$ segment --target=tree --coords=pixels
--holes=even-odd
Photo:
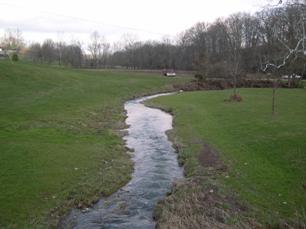
[[[65,46],[66,46],[65,43],[60,41],[59,43],[58,41],[55,45],[56,53],[57,53],[58,63],[60,65],[62,65],[63,54]]]
[[[50,39],[48,39],[44,41],[41,47],[41,50],[42,60],[50,64],[57,60],[56,49],[55,43]]]
[[[24,46],[25,45],[24,42],[21,31],[17,28],[18,29],[6,29],[6,30],[2,39],[1,44],[2,47],[7,50],[14,50],[18,53]]]
[[[228,48],[228,60],[227,58],[228,69],[230,74],[233,79],[233,95],[236,96],[237,94],[237,82],[238,78],[241,73],[242,52],[243,36],[243,32],[244,26],[242,17],[244,16],[241,14],[235,14],[233,15],[232,15],[225,21],[227,30]]]
[[[91,43],[89,44],[88,49],[91,54],[91,57],[93,61],[93,65],[96,69],[98,66],[99,55],[101,51],[100,37],[99,33],[96,31],[94,31],[91,35],[90,40],[91,38]]]
[[[138,49],[141,43],[138,42],[138,38],[137,35],[133,34],[125,34],[122,36],[122,40],[124,45],[124,49],[126,53],[126,65],[128,68],[132,68],[135,69],[136,67],[136,60],[135,51],[138,45]]]
[[[27,50],[26,54],[26,58],[35,62],[42,62],[42,52],[41,45],[38,43],[35,43],[31,44]]]
[[[271,72],[277,77],[274,82],[272,98],[272,114],[275,115],[275,97],[277,86],[277,82],[279,79],[282,72],[287,70],[288,78],[289,82],[291,79],[290,75],[295,74],[293,65],[300,59],[305,59],[306,53],[305,45],[306,39],[306,29],[305,24],[306,16],[306,6],[305,1],[300,2],[298,1],[294,1],[292,2],[288,1],[285,6],[286,7],[281,6],[280,8],[279,6],[269,11],[272,13],[271,17],[274,21],[272,29],[272,33],[270,36],[276,40],[278,44],[276,51],[273,56],[270,55],[264,56],[266,63],[262,67],[262,72]],[[292,72],[288,72],[289,69]],[[304,69],[305,71],[305,64]]]
[[[67,66],[75,67],[79,68],[82,66],[83,60],[83,52],[81,47],[81,43],[77,41],[75,41],[68,45],[63,46],[63,63]]]
[[[106,60],[109,52],[110,46],[110,44],[106,42],[105,38],[102,36],[96,31],[94,31],[91,35],[91,42],[88,46],[88,49],[91,55],[91,57],[93,61],[92,65],[96,68],[101,67],[99,66],[104,65],[106,64]]]

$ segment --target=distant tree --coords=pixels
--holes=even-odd
[[[55,43],[50,39],[48,39],[44,41],[41,47],[41,53],[43,61],[44,61],[50,64],[51,63],[57,60],[56,49]]]
[[[306,34],[305,32],[306,28],[305,19],[306,21],[306,4],[297,2],[288,2],[286,7],[282,7],[270,10],[272,21],[273,19],[273,25],[271,28],[271,36],[278,48],[274,53],[277,55],[267,55],[263,57],[266,61],[263,66],[263,71],[265,72],[269,70],[279,71],[280,70],[287,67],[298,59],[300,58],[304,58],[306,54],[305,52]]]
[[[136,57],[135,52],[137,47],[138,49],[141,44],[138,40],[138,39],[137,35],[133,34],[124,34],[122,37],[122,41],[124,45],[124,49],[126,53],[126,63],[125,65],[129,68],[131,68],[135,69],[137,67],[136,62]]]
[[[30,45],[27,50],[25,55],[27,59],[28,59],[35,62],[42,62],[42,52],[41,45],[38,43],[34,43]]]
[[[228,47],[228,51],[227,60],[228,71],[231,76],[233,80],[233,95],[236,96],[237,94],[237,83],[239,75],[242,73],[242,51],[244,39],[244,28],[243,15],[241,14],[235,14],[233,15],[232,15],[225,21],[227,30]]]
[[[91,42],[88,47],[88,49],[91,54],[91,59],[92,57],[94,67],[97,68],[98,66],[99,54],[101,51],[100,37],[99,33],[96,31],[95,31],[90,35]]]
[[[46,39],[42,45],[38,43],[34,43],[29,46],[25,54],[26,58],[35,62],[39,62],[54,63],[62,64],[66,66],[77,67],[77,68],[82,67],[83,61],[83,52],[82,47],[80,42],[74,41],[69,44],[63,42],[59,42],[55,43],[50,39]]]
[[[295,70],[300,71],[295,64],[302,59],[304,60],[303,73],[305,73],[305,68],[306,64],[305,61],[306,51],[305,47],[306,39],[306,22],[305,24],[306,16],[306,5],[305,1],[289,1],[283,6],[277,6],[273,9],[269,9],[268,12],[270,13],[269,18],[274,23],[272,24],[270,37],[275,41],[272,43],[276,45],[274,49],[270,46],[270,52],[263,56],[265,62],[262,66],[262,72],[272,72],[276,77],[274,84],[272,98],[272,114],[275,115],[275,105],[277,82],[280,78],[282,72],[286,72],[288,75],[288,80],[291,81],[291,76],[296,74]]]
[[[63,55],[62,60],[63,58],[63,63],[67,66],[75,67],[78,68],[82,67],[83,59],[83,53],[80,42],[74,41],[76,42],[72,42],[72,44],[63,46],[62,49]]]
[[[61,65],[62,65],[63,59],[63,55],[64,49],[66,45],[64,42],[57,42],[55,45],[56,53],[58,61],[58,64]]]
[[[3,37],[0,43],[3,48],[7,50],[15,50],[17,53],[25,46],[21,31],[17,28],[18,29],[6,29]]]

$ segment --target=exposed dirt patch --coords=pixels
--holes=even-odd
[[[200,163],[203,167],[213,167],[215,168],[221,164],[222,164],[216,151],[209,146],[210,145],[204,144],[203,148],[198,157],[198,159]]]

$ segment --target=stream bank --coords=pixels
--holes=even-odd
[[[131,181],[125,186],[108,198],[103,198],[91,209],[73,209],[68,216],[61,223],[60,228],[155,228],[155,223],[153,219],[153,211],[158,201],[164,198],[171,188],[174,181],[183,177],[183,173],[177,162],[177,156],[171,142],[167,138],[166,131],[172,129],[172,116],[158,109],[146,107],[143,103],[144,101],[161,96],[169,95],[171,93],[165,93],[132,100],[125,103],[125,109],[127,112],[126,124],[128,125],[127,134],[124,138],[127,147],[133,150],[132,157],[134,164],[134,170]]]

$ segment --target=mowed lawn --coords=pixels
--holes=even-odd
[[[174,112],[174,135],[183,146],[179,156],[185,159],[185,169],[188,176],[193,176],[199,166],[198,155],[201,151],[204,143],[208,144],[218,151],[224,162],[228,167],[229,177],[222,175],[219,180],[238,195],[240,199],[250,204],[256,217],[262,222],[272,224],[278,224],[281,220],[296,219],[296,213],[301,220],[306,220],[306,191],[303,187],[306,182],[306,89],[277,89],[276,106],[277,115],[271,116],[271,89],[240,89],[244,101],[239,103],[231,102],[225,102],[232,92],[231,90],[219,91],[188,92],[171,96],[157,98],[150,103]]]
[[[98,198],[101,194],[108,195],[115,191],[129,180],[132,169],[132,163],[117,132],[123,128],[124,118],[123,102],[134,96],[156,92],[170,88],[173,82],[185,81],[182,78],[170,79],[162,76],[142,73],[135,73],[75,70],[21,63],[12,63],[5,61],[0,61],[0,227],[23,228],[31,228],[56,223],[56,215],[64,212],[69,208],[81,203],[85,205]]]

